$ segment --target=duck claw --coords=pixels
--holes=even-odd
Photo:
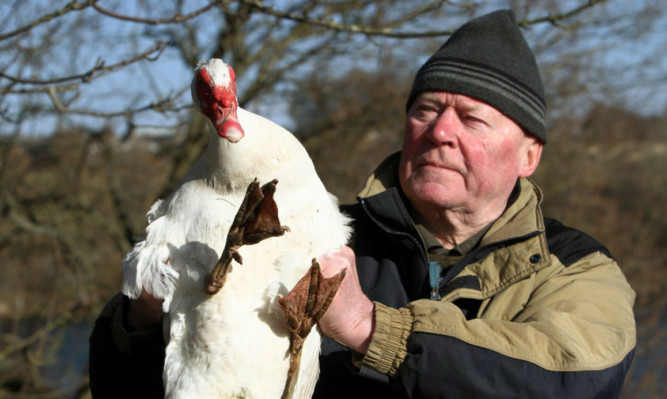
[[[268,238],[282,235],[290,229],[286,226],[281,226],[278,215],[278,209],[274,199],[274,195],[278,181],[276,178],[260,187],[258,182],[255,178],[248,186],[244,199],[233,221],[227,236],[226,244],[220,258],[213,269],[206,277],[205,290],[210,295],[217,293],[224,285],[226,276],[230,269],[232,258],[242,265],[242,258],[237,250],[243,245],[250,245],[258,243]]]
[[[292,290],[285,297],[279,297],[278,302],[285,316],[291,334],[290,343],[290,368],[287,376],[291,377],[298,368],[302,348],[305,340],[312,328],[326,312],[338,289],[345,275],[345,269],[330,278],[326,278],[321,274],[319,264],[313,258],[311,267],[306,275],[300,279]]]

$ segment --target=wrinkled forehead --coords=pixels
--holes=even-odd
[[[197,70],[202,77],[209,80],[208,84],[218,86],[228,86],[232,80],[228,65],[221,60],[217,59],[212,59],[198,64]],[[202,73],[206,71],[209,73]]]
[[[436,91],[425,91],[418,94],[412,104],[433,103],[442,106],[450,106],[455,108],[460,111],[473,112],[473,111],[490,113],[494,114],[503,115],[497,108],[483,101],[470,96],[454,92]]]

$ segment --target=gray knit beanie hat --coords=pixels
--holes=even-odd
[[[491,105],[513,120],[527,132],[539,138],[545,144],[548,138],[545,123],[546,104],[543,84],[534,55],[528,46],[516,23],[514,13],[510,10],[499,10],[472,20],[461,26],[421,68],[416,75],[407,103],[408,110],[418,94],[424,91],[445,91],[470,96]]]

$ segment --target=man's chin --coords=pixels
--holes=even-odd
[[[410,201],[419,208],[418,204],[426,205],[430,207],[445,208],[454,208],[460,206],[463,201],[462,188],[453,183],[448,184],[441,181],[415,181],[411,182],[408,180],[403,186],[403,190]]]

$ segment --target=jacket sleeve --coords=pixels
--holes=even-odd
[[[418,299],[404,308],[396,309],[376,303],[376,328],[369,349],[362,361],[362,368],[368,368],[389,377],[390,383],[412,397],[446,398],[470,397],[517,398],[611,398],[618,397],[634,352],[636,336],[632,310],[634,294],[615,262],[598,253],[582,259],[576,264],[560,270],[536,284],[521,311],[505,318],[486,318],[483,310],[477,319],[467,320],[453,303]],[[487,308],[494,307],[493,303],[486,303]]]
[[[128,333],[123,326],[123,321],[128,299],[121,294],[117,294],[106,306],[97,319],[90,338],[89,368],[91,396],[96,399],[105,398],[163,398],[162,372],[164,363],[165,347],[161,328],[143,332]]]

